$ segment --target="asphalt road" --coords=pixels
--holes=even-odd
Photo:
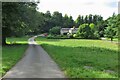
[[[3,78],[65,78],[64,74],[63,73],[59,68],[55,62],[53,60],[43,48],[34,41],[34,38],[38,37],[36,36],[33,37],[28,40],[29,44],[29,46],[25,53],[25,56],[10,70],[9,70]]]

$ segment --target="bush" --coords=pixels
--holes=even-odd
[[[95,31],[95,27],[93,26],[96,26],[92,23],[90,24],[84,24],[80,25],[77,33],[75,34],[78,34],[74,37],[77,37],[87,39],[96,39],[100,38],[99,33],[98,35],[98,31]]]
[[[99,36],[98,31],[95,31],[94,33],[94,37],[95,39],[99,39],[100,38],[100,34]]]
[[[73,34],[73,37],[76,38],[79,36],[77,34]]]
[[[50,34],[46,37],[49,39],[53,38],[55,36]]]
[[[50,34],[55,35],[59,35],[60,33],[60,27],[56,26],[57,27],[53,27],[53,28],[49,30]]]
[[[83,24],[79,26],[79,28],[78,32],[81,38],[84,38],[88,39],[93,37],[92,29],[90,28],[88,24]]]
[[[71,34],[70,33],[69,38],[73,38],[73,34]]]

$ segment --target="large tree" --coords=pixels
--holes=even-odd
[[[38,24],[34,23],[36,21],[35,18],[36,7],[37,5],[36,3],[32,3],[31,1],[31,3],[23,2],[24,3],[16,2],[3,2],[2,5],[2,15],[3,13],[2,18],[2,43],[3,45],[6,44],[6,37],[11,36],[19,36],[25,34],[31,29],[34,29],[34,26]]]
[[[116,16],[114,12],[111,18],[110,16],[107,20],[108,23],[107,24],[108,27],[105,29],[105,34],[106,32],[105,36],[109,38],[111,38],[111,42],[115,36],[118,36],[118,32],[119,24],[118,16],[117,15]]]
[[[82,38],[83,38],[87,39],[92,38],[93,34],[92,36],[93,32],[92,34],[92,28],[95,26],[91,26],[90,28],[89,24],[82,24],[81,26],[80,24],[77,34]]]
[[[82,17],[80,14],[76,20],[76,27],[78,27],[82,24],[84,23],[83,15]]]
[[[66,28],[70,28],[74,26],[75,24],[74,20],[73,20],[72,16],[69,17],[66,13],[65,16],[63,18],[63,27]]]

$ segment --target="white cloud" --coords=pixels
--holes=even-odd
[[[104,18],[105,19],[112,15],[114,11],[116,14],[118,11],[117,7],[112,7],[112,5],[107,5],[110,3],[116,2],[116,3],[119,1],[115,0],[98,0],[100,1],[96,0],[88,0],[90,1],[86,0],[41,0],[39,5],[38,5],[40,13],[41,12],[46,12],[48,10],[53,13],[54,11],[58,11],[64,14],[67,14],[73,16],[74,21],[78,16],[80,13],[80,15],[95,14],[102,15]]]

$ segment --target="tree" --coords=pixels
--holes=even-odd
[[[106,21],[103,20],[98,22],[97,23],[96,28],[96,32],[97,30],[100,37],[104,37],[105,32],[104,31],[107,26],[107,21],[105,20]]]
[[[78,27],[82,24],[84,23],[84,17],[80,15],[79,15],[77,19],[76,20],[76,27]]]
[[[40,32],[44,33],[45,32],[49,32],[49,29],[52,28],[53,25],[52,20],[52,16],[50,12],[51,11],[48,11],[44,14],[43,12],[42,18],[39,19],[43,22],[42,23],[40,22],[39,24],[42,24],[40,30]]]
[[[105,30],[105,36],[112,39],[110,40],[113,41],[113,36],[114,38],[115,33],[114,29],[110,26],[108,26]]]
[[[3,13],[2,18],[2,44],[4,45],[6,44],[6,40],[5,42],[7,36],[18,36],[22,34],[20,33],[25,34],[26,34],[28,30],[29,31],[30,29],[34,29],[33,24],[35,27],[36,23],[35,24],[31,23],[36,21],[34,17],[33,16],[35,15],[36,9],[37,4],[35,3],[30,2],[32,3],[25,3],[27,2],[22,3],[18,2],[17,3],[11,2],[5,3],[7,2],[3,2],[2,5],[2,15]]]
[[[60,27],[58,26],[54,27],[53,28],[49,30],[50,34],[55,35],[59,35],[60,33]]]
[[[97,22],[97,15],[94,15],[93,18],[93,22],[96,26]]]
[[[87,39],[92,38],[93,35],[92,34],[91,27],[90,29],[89,24],[82,24],[81,26],[80,24],[77,34],[79,34],[80,37],[83,38]]]
[[[63,21],[62,13],[60,13],[57,11],[55,11],[52,16],[52,20],[53,26],[62,26],[63,24],[62,25]]]
[[[119,37],[120,37],[119,33],[120,29],[120,14],[117,15],[117,20],[116,24],[117,30],[116,28],[117,32],[116,30],[116,36]]]
[[[108,26],[105,30],[105,36],[112,39],[110,40],[112,41],[114,37],[118,34],[118,30],[119,22],[117,14],[116,16],[114,12],[111,18],[110,16],[107,20],[107,26]]]
[[[92,14],[89,14],[88,19],[88,23],[90,23],[88,24],[93,23]]]
[[[78,30],[77,35],[78,36],[82,38],[89,39],[98,39],[99,37],[98,31],[95,30],[95,24],[93,23],[89,23],[91,24],[84,24],[80,25]]]
[[[75,23],[71,15],[69,18],[69,26],[71,27],[75,25]]]
[[[82,18],[80,14],[76,20],[76,27],[79,27],[82,23]]]
[[[84,23],[88,23],[88,15],[86,15],[84,21]]]
[[[94,23],[90,23],[90,25],[89,25],[92,31],[94,31],[94,27],[95,27]]]
[[[63,27],[66,28],[70,28],[75,25],[74,20],[73,20],[71,15],[69,18],[67,14],[65,14],[65,16],[63,18]]]

